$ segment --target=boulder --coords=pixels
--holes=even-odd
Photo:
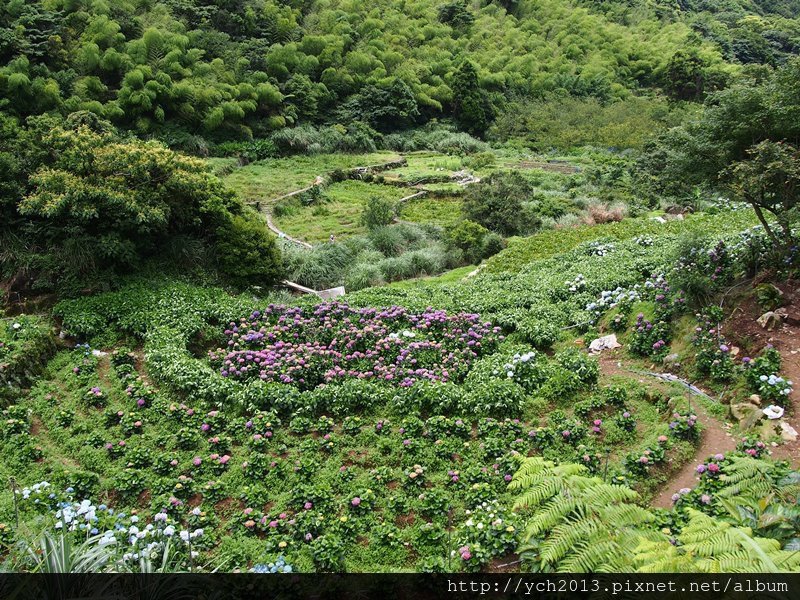
[[[739,403],[731,404],[730,409],[732,416],[738,421],[741,428],[744,429],[750,429],[761,420],[764,415],[758,407],[749,402],[741,402]]]
[[[757,394],[752,394],[748,399],[748,401],[756,406],[760,407],[761,405],[761,397]]]
[[[757,319],[757,323],[764,329],[770,331],[781,327],[787,316],[785,310],[781,309],[774,311],[769,311],[763,314]]]
[[[790,424],[785,421],[780,421],[780,436],[783,441],[788,442],[796,442],[798,439],[798,434],[797,430],[793,428]]]
[[[599,353],[604,350],[617,348],[622,346],[618,343],[615,333],[595,339],[591,342],[589,346],[590,353]]]
[[[779,435],[780,428],[776,426],[776,421],[763,420],[760,424],[758,428],[755,432],[762,441],[774,440],[775,437]],[[771,442],[774,447],[778,445],[776,442]]]
[[[663,365],[668,365],[677,366],[679,363],[679,354],[673,353],[666,356],[663,360]]]

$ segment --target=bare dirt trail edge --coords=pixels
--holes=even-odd
[[[693,488],[697,482],[696,467],[708,457],[718,453],[725,453],[735,449],[736,441],[722,423],[708,413],[699,401],[690,397],[689,401],[695,413],[698,417],[698,421],[703,427],[700,442],[692,458],[666,482],[650,504],[655,507],[668,508],[672,506],[672,495],[682,488]],[[605,351],[599,357],[600,368],[603,375],[610,376],[622,376],[628,378],[634,378],[643,383],[647,381],[648,375],[637,373],[624,367],[617,353]]]
[[[704,462],[710,456],[720,453],[724,454],[735,449],[736,441],[733,437],[718,420],[709,414],[699,402],[690,400],[693,409],[703,427],[700,444],[692,458],[663,486],[659,494],[652,499],[651,506],[669,509],[672,505],[672,495],[681,489],[694,487],[698,483],[697,465]]]

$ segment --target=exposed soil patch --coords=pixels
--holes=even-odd
[[[701,436],[701,440],[696,450],[692,460],[688,461],[663,487],[659,494],[655,496],[650,505],[662,508],[670,508],[672,504],[671,496],[682,488],[691,488],[695,486],[698,480],[698,476],[696,472],[696,467],[707,458],[718,453],[726,453],[735,449],[736,441],[729,431],[713,417],[697,402],[691,402],[692,406],[698,417],[698,421],[704,426]]]
[[[412,526],[416,520],[416,514],[412,511],[405,515],[398,515],[395,520],[395,525],[401,528]]]
[[[134,360],[134,367],[138,374],[142,379],[142,381],[151,387],[155,387],[152,381],[149,377],[147,373],[145,364],[146,362],[145,356],[143,350],[138,350],[133,352]]]
[[[146,507],[150,505],[151,497],[151,492],[148,488],[139,494],[137,501],[138,506],[142,507]]]
[[[795,383],[795,389],[789,396],[789,401],[784,419],[796,430],[800,432],[800,411],[797,404],[800,399],[800,329],[796,320],[800,315],[800,282],[793,280],[774,284],[783,292],[784,307],[790,318],[783,326],[773,331],[765,331],[755,320],[765,312],[757,303],[753,295],[749,294],[734,301],[732,313],[722,329],[726,338],[739,347],[744,355],[757,354],[766,344],[771,344],[780,352],[782,359],[781,376]],[[794,468],[800,467],[800,439],[771,449],[773,459],[789,460]]]
[[[550,161],[546,162],[536,161],[522,161],[517,166],[518,169],[534,169],[565,174],[573,174],[579,172],[580,169],[576,166],[563,161]]]
[[[486,572],[495,573],[520,572],[520,560],[517,554],[512,553],[504,556],[495,558],[490,561],[488,566],[485,570]]]
[[[692,488],[696,483],[696,466],[709,456],[730,451],[735,448],[736,442],[725,426],[710,415],[700,403],[691,397],[687,398],[704,429],[701,435],[701,439],[692,460],[687,462],[665,483],[660,492],[656,495],[651,503],[654,507],[669,508],[672,504],[671,497],[678,490],[682,488]],[[615,349],[601,352],[598,358],[601,372],[603,376],[616,376],[632,379],[651,388],[664,389],[668,384],[657,379],[631,372],[625,365],[621,357],[623,350]]]
[[[105,386],[110,386],[111,368],[109,356],[105,355],[98,358],[96,370],[97,375],[101,383]]]
[[[228,497],[215,503],[214,508],[214,512],[219,518],[221,523],[226,523],[237,513],[245,508],[244,502],[238,499],[232,497]]]

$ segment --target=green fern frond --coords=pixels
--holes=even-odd
[[[725,474],[719,478],[725,486],[717,494],[723,498],[740,497],[759,498],[769,494],[777,487],[773,474],[775,463],[751,458],[737,457],[731,457],[731,464],[726,466]]]
[[[544,561],[554,564],[558,563],[572,551],[581,544],[597,535],[599,530],[604,529],[603,525],[598,519],[590,518],[571,520],[551,530],[548,536],[541,545],[541,554]]]
[[[637,547],[634,563],[639,571],[646,572],[671,571],[676,570],[708,572],[779,572],[796,569],[800,563],[800,554],[782,550],[777,540],[753,536],[752,530],[744,527],[736,527],[692,509],[687,509],[689,520],[678,538],[676,547],[664,542],[644,542]]]
[[[550,477],[541,479],[532,480],[532,486],[514,503],[514,508],[522,508],[535,507],[539,506],[547,500],[553,497],[559,493],[563,487],[563,480],[555,477]]]
[[[576,509],[577,503],[575,499],[569,499],[560,495],[555,497],[553,501],[549,502],[539,511],[535,515],[528,524],[527,533],[529,537],[538,535],[543,532],[551,529],[564,520],[569,513]]]

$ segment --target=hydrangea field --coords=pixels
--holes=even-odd
[[[780,356],[769,347],[750,356],[733,356],[716,326],[721,315],[690,308],[684,289],[723,286],[768,246],[758,228],[725,234],[688,261],[673,260],[681,240],[675,234],[580,244],[565,252],[506,271],[451,284],[372,289],[347,296],[347,302],[315,303],[307,299],[257,298],[170,280],[133,283],[119,291],[59,303],[53,315],[66,340],[54,342],[47,323],[28,317],[3,321],[3,366],[42,355],[40,372],[23,385],[14,381],[0,426],[3,475],[13,483],[0,499],[0,545],[6,563],[16,569],[42,568],[25,548],[64,543],[91,556],[91,570],[236,570],[263,573],[323,571],[481,571],[511,562],[523,542],[529,543],[528,511],[514,507],[517,494],[509,485],[528,456],[579,466],[582,474],[623,489],[633,488],[645,505],[694,454],[708,417],[726,410],[711,398],[693,399],[682,386],[608,372],[584,348],[600,332],[617,331],[631,366],[657,365],[678,341],[698,374],[712,383],[733,384],[783,407],[793,384],[780,376]],[[683,507],[723,514],[714,487],[733,457],[766,458],[767,445],[745,435],[737,449],[698,465],[699,487],[674,492],[674,510],[655,509],[655,522],[678,531],[687,523]],[[36,342],[45,330],[49,345]]]
[[[410,314],[401,307],[355,310],[344,304],[332,303],[309,310],[270,305],[264,312],[254,311],[249,317],[230,323],[225,332],[228,346],[211,354],[211,361],[221,363],[220,373],[223,377],[244,378],[251,377],[313,389],[321,384],[349,378],[395,382],[407,388],[418,381],[443,382],[461,380],[476,358],[492,351],[503,338],[498,327],[479,322],[479,316],[472,314],[449,315],[445,312],[429,309],[420,314]]]

